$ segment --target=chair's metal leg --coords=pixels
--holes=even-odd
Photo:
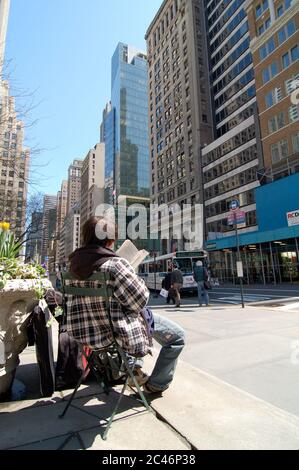
[[[136,378],[133,373],[135,365],[137,359],[136,358],[133,367],[133,369],[131,369],[128,363],[127,359],[125,355],[121,349],[119,349],[122,359],[125,365],[126,369],[129,374],[129,375],[133,381],[135,386],[142,401],[144,405],[147,409],[148,411],[152,411],[136,379]]]
[[[112,424],[114,418],[120,405],[122,399],[124,395],[125,389],[126,389],[129,378],[129,376],[128,376],[122,389],[121,394],[120,394],[114,409],[109,419],[109,421],[106,428],[105,429],[102,439],[105,440],[107,439],[107,436],[110,428]]]
[[[66,406],[64,410],[60,416],[58,417],[62,419],[65,415],[75,396],[84,379],[85,374],[89,368],[89,364],[88,363],[80,378],[69,400],[68,401]]]
[[[83,353],[91,370],[92,370],[99,385],[104,391],[105,395],[109,395],[109,388],[105,383],[102,379],[101,381],[98,375],[98,371],[94,365],[92,355],[90,357],[86,355],[84,351],[83,352]]]

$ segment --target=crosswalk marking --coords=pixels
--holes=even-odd
[[[246,293],[243,298],[245,302],[257,302],[271,300],[271,297],[261,296],[258,297],[252,294],[248,295]],[[234,296],[222,297],[216,300],[223,301],[230,303],[236,303],[241,302],[242,298],[241,297],[241,295],[232,295]],[[212,299],[215,300],[217,299]]]

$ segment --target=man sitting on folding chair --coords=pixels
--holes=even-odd
[[[151,345],[151,339],[148,334],[148,325],[142,313],[147,304],[149,297],[149,292],[143,280],[137,276],[131,265],[124,259],[118,257],[112,249],[116,236],[116,228],[112,222],[100,217],[91,217],[84,225],[82,230],[83,238],[83,247],[75,251],[70,257],[70,271],[78,280],[85,281],[84,285],[93,287],[93,282],[87,280],[94,272],[102,272],[106,274],[112,291],[112,296],[110,302],[110,314],[113,330],[117,341],[128,356],[142,358],[149,352]],[[144,391],[149,394],[160,393],[167,389],[172,381],[178,357],[185,345],[184,331],[175,323],[161,316],[155,314],[153,337],[162,347],[150,378],[141,371],[142,361],[138,359],[135,370],[136,380],[129,379],[130,386],[135,386],[135,382],[144,387]],[[69,334],[82,344],[88,345],[93,349],[100,349],[110,344],[113,338],[105,304],[100,298],[74,297],[67,301],[67,327]]]

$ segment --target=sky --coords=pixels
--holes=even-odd
[[[11,4],[6,49],[6,59],[13,92],[18,88],[18,94],[34,93],[34,102],[38,105],[30,112],[29,123],[36,121],[35,125],[26,130],[26,145],[41,149],[33,157],[32,187],[31,192],[38,191],[49,194],[55,194],[59,191],[62,179],[67,179],[67,170],[74,158],[84,158],[89,150],[99,141],[99,130],[103,110],[110,97],[111,59],[118,42],[123,42],[146,51],[144,35],[163,0],[11,0]],[[21,89],[27,91],[19,93]]]

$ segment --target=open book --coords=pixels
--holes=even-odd
[[[116,252],[117,255],[127,260],[136,271],[137,268],[148,255],[149,253],[145,250],[138,250],[134,244],[129,240],[126,240]]]

